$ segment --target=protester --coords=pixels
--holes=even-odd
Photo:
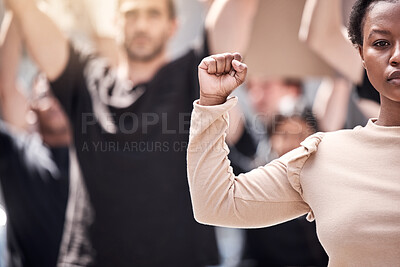
[[[304,215],[293,220],[274,226],[258,229],[250,229],[246,230],[248,257],[254,261],[256,266],[327,266],[327,256],[319,242],[315,230],[315,223],[308,223]],[[268,126],[268,137],[271,148],[271,153],[275,158],[283,155],[293,149],[297,148],[304,139],[317,131],[318,124],[316,119],[308,108],[304,107],[300,102],[296,106],[291,113],[281,114],[276,115]]]
[[[17,77],[20,60],[22,56],[22,43],[16,22],[12,17],[12,13],[7,13],[2,25],[0,47],[0,110],[2,117],[0,124],[0,181],[7,213],[7,267],[32,266],[52,267],[56,265],[62,236],[68,193],[68,172],[69,164],[68,147],[71,139],[70,130],[66,116],[57,100],[51,94],[46,80],[39,77],[33,88],[31,99],[22,93]]]
[[[246,81],[247,91],[250,107],[256,113],[247,115],[249,124],[246,129],[254,139],[242,138],[234,148],[230,148],[229,160],[240,156],[240,162],[245,163],[251,160],[247,167],[242,167],[240,172],[246,172],[255,167],[261,166],[299,146],[304,139],[317,131],[317,122],[307,105],[302,80],[293,78],[275,78],[257,77],[253,76]],[[279,225],[258,229],[246,229],[246,247],[244,258],[253,262],[255,266],[290,266],[294,265],[307,266],[327,266],[327,257],[318,240],[315,231],[315,224],[307,222],[304,216]],[[236,164],[237,160],[231,164],[234,174],[239,175]]]
[[[381,102],[381,111],[378,118],[369,120],[365,127],[326,133],[318,133],[308,138],[296,149],[267,165],[238,176],[233,175],[226,156],[229,150],[224,142],[227,125],[227,111],[235,105],[236,99],[227,99],[228,95],[246,78],[247,66],[233,59],[233,55],[219,55],[205,58],[199,66],[200,100],[195,102],[192,116],[188,152],[188,175],[195,217],[200,223],[239,227],[257,227],[273,225],[307,214],[307,219],[316,221],[318,236],[329,257],[329,266],[396,266],[400,259],[398,248],[400,244],[399,226],[400,184],[398,180],[399,167],[400,101],[400,32],[398,26],[400,22],[400,1],[358,0],[354,5],[350,20],[349,35],[352,42],[357,46],[370,81],[380,94]]]

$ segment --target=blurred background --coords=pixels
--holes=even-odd
[[[368,118],[377,116],[379,111],[379,102],[364,73],[357,51],[346,38],[346,27],[350,10],[353,0],[321,0],[261,0],[254,23],[248,51],[245,56],[245,61],[249,67],[248,81],[234,93],[239,96],[240,106],[240,116],[245,133],[238,143],[231,147],[231,158],[235,165],[235,172],[240,173],[264,164],[298,146],[303,139],[317,131],[331,131],[365,124]],[[305,222],[305,218],[299,218],[287,225],[257,230],[245,230],[217,228],[216,232],[220,249],[222,266],[305,266],[295,264],[300,261],[311,262],[308,266],[326,266],[327,258],[315,235],[315,224]],[[116,59],[114,19],[115,0],[47,0],[39,3],[76,45],[93,50],[99,50],[112,61]],[[201,42],[204,36],[204,21],[210,1],[186,0],[177,0],[179,29],[169,46],[170,59],[178,58],[190,48]],[[18,82],[20,91],[30,98],[35,75],[39,72],[25,51],[19,63]],[[0,267],[6,267],[6,222],[5,203],[0,201]],[[3,21],[5,10],[4,4],[0,1],[0,21]],[[0,102],[1,109],[7,104]],[[311,259],[303,259],[308,255]]]

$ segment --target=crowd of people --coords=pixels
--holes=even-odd
[[[247,74],[246,59],[260,0],[203,0],[205,16],[200,40],[192,40],[192,48],[171,58],[171,42],[179,27],[179,14],[175,0],[116,0],[108,14],[114,24],[102,32],[93,19],[94,1],[52,0],[3,0],[0,39],[0,186],[7,222],[6,242],[0,266],[14,267],[143,266],[213,266],[236,267],[291,266],[389,266],[395,266],[400,259],[399,197],[400,188],[397,176],[398,110],[399,106],[400,36],[396,26],[400,17],[400,2],[396,0],[352,0],[352,13],[343,12],[343,0],[305,0],[298,38],[333,69],[335,76],[313,77],[278,76]],[[240,85],[240,106],[231,94]],[[61,15],[68,16],[67,23],[61,23]]]

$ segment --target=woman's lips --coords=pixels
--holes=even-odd
[[[395,85],[400,85],[400,71],[394,71],[391,73],[390,74],[387,79],[388,82]]]

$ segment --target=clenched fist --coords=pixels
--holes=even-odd
[[[200,85],[200,99],[199,104],[208,106],[221,104],[225,102],[227,97],[231,94],[232,91],[244,82],[247,72],[247,66],[241,62],[243,57],[238,53],[227,53],[223,54],[213,55],[203,59],[198,68],[199,81]]]

